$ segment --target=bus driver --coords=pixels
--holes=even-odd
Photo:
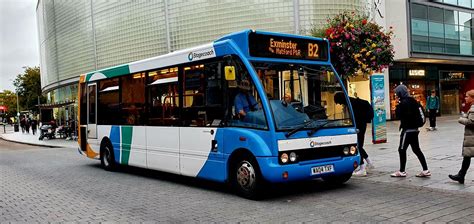
[[[258,104],[254,98],[250,93],[251,88],[250,83],[248,80],[242,80],[239,85],[238,87],[240,91],[239,92],[235,97],[234,102],[235,110],[240,118],[242,120],[243,120],[249,111],[256,111],[258,108]]]

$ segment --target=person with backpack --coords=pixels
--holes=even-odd
[[[426,104],[426,110],[429,114],[430,127],[428,128],[427,129],[427,130],[432,131],[437,130],[436,125],[436,116],[439,111],[439,107],[440,105],[438,96],[436,96],[436,90],[433,89],[431,92],[431,95],[427,97]]]
[[[358,98],[349,97],[350,102],[353,110],[356,126],[357,129],[359,130],[357,134],[358,142],[358,149],[360,153],[361,157],[360,166],[354,171],[353,175],[358,176],[367,176],[366,165],[364,162],[364,159],[369,167],[373,167],[373,164],[364,148],[364,143],[367,124],[371,122],[374,116],[373,108],[369,102],[365,100]],[[334,96],[334,100],[336,104],[347,105],[347,101],[343,92],[336,92]]]
[[[464,184],[465,176],[469,167],[471,162],[471,158],[474,157],[474,89],[466,92],[465,102],[471,108],[465,114],[464,111],[458,121],[459,123],[465,126],[464,131],[464,135],[462,155],[463,157],[461,168],[457,174],[447,176],[451,179],[460,183],[460,184]]]
[[[422,106],[412,97],[409,95],[409,91],[405,85],[401,84],[394,89],[399,102],[396,108],[396,115],[400,120],[400,125],[399,130],[401,130],[399,150],[400,168],[397,172],[391,173],[391,177],[406,177],[407,175],[405,170],[406,166],[407,156],[406,152],[409,145],[411,146],[412,150],[418,158],[422,166],[422,171],[415,177],[427,177],[431,176],[431,172],[429,171],[425,157],[420,148],[418,136],[419,132],[418,128],[423,126],[425,119]]]

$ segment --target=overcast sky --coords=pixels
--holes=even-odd
[[[0,0],[0,91],[7,89],[14,90],[14,87],[10,79],[14,79],[16,75],[24,71],[23,66],[39,66],[39,50],[36,16],[36,8],[37,0]]]

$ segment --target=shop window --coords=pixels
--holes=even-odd
[[[145,118],[144,114],[145,98],[145,73],[136,73],[131,75],[125,76],[120,78],[121,100],[121,120],[123,124],[128,125],[143,125]]]
[[[120,115],[119,93],[119,78],[113,78],[115,79],[101,80],[99,83],[98,92],[98,124],[108,125],[119,124],[116,122],[120,121]]]
[[[177,66],[172,68],[169,68],[152,71],[148,73],[147,89],[148,93],[148,124],[154,126],[175,126],[179,124],[179,105],[178,82],[178,70]]]
[[[222,74],[223,72],[222,61],[215,59],[213,61],[201,64],[191,64],[183,66],[183,114],[182,121],[185,126],[193,126],[200,127],[219,126],[223,125],[225,112],[225,106],[223,101]]]

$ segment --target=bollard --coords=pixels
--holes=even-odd
[[[3,127],[4,125],[4,133],[6,133],[6,124],[4,122]]]

